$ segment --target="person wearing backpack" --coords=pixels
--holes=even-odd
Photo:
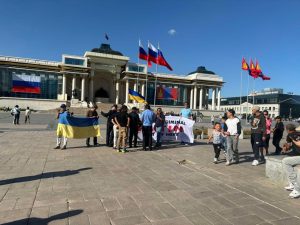
[[[13,122],[14,125],[19,125],[19,121],[21,112],[19,107],[17,104],[11,111],[11,115],[14,117]]]

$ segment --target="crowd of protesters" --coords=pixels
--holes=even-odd
[[[269,142],[272,133],[273,135],[273,144],[275,148],[274,155],[284,154],[290,156],[283,159],[283,166],[288,176],[289,184],[284,188],[291,192],[289,196],[292,198],[296,198],[300,197],[300,184],[297,180],[297,174],[295,166],[300,165],[300,133],[296,131],[296,126],[292,124],[287,124],[285,128],[280,116],[275,117],[275,126],[272,129],[272,120],[269,115],[268,111],[261,111],[257,105],[252,108],[252,115],[249,120],[251,127],[251,143],[253,154],[253,159],[252,166],[256,166],[265,163],[265,155],[269,155]],[[138,133],[142,130],[142,147],[144,151],[150,151],[154,148],[161,148],[161,137],[166,115],[161,108],[157,108],[155,112],[151,109],[150,105],[147,104],[141,114],[138,108],[134,107],[129,111],[126,105],[122,105],[119,109],[117,105],[113,105],[107,113],[100,111],[101,115],[107,118],[106,146],[114,148],[119,152],[127,153],[127,147],[132,148],[138,147]],[[213,130],[208,140],[213,142],[214,156],[213,163],[220,163],[220,156],[223,150],[226,160],[225,166],[239,163],[240,159],[238,150],[239,138],[242,132],[241,121],[235,114],[234,109],[229,109],[219,122],[215,122],[215,117],[210,117],[213,124]],[[179,115],[189,119],[193,119],[193,113],[186,102]],[[57,145],[54,149],[59,149],[62,143],[62,149],[66,149],[67,143],[67,138],[61,137],[57,137]],[[95,104],[88,111],[86,116],[92,118],[98,118],[97,107]],[[17,105],[12,111],[14,118],[14,123],[18,123],[20,111],[18,111]],[[288,132],[286,142],[281,148],[280,143],[283,137],[284,129]],[[67,113],[66,105],[61,105],[61,110],[57,115],[57,119],[61,115]],[[157,135],[155,146],[152,139],[153,125]],[[97,137],[92,137],[94,146],[98,146]],[[90,148],[90,138],[86,138],[86,145]],[[31,121],[28,113],[27,122]]]

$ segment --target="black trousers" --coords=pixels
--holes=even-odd
[[[19,122],[20,114],[16,114],[15,116],[14,114],[14,122],[13,120],[14,124],[19,124]]]
[[[143,139],[143,149],[145,150],[148,145],[149,147],[149,149],[152,150],[152,126],[144,126],[142,127]]]
[[[275,154],[281,154],[279,153],[283,150],[282,149],[280,146],[280,142],[282,138],[283,137],[277,136],[273,136],[273,141],[272,142],[276,149],[275,152]]]
[[[97,143],[97,137],[93,137],[93,144],[96,145]],[[90,138],[87,138],[86,140],[86,144],[89,145],[90,141]]]
[[[138,131],[138,129],[136,128],[130,128],[129,137],[129,147],[132,147],[132,141],[134,141],[134,147],[138,146],[137,145]]]
[[[106,137],[106,146],[112,146],[113,144],[113,126],[109,124],[107,124]]]
[[[257,160],[261,157],[262,160],[264,160],[264,156],[262,154],[260,157],[260,147],[264,146],[263,145],[262,136],[264,136],[260,133],[252,133],[251,136],[251,143],[254,156],[254,159]]]
[[[223,145],[221,144],[213,144],[213,146],[215,154],[215,158],[219,158],[221,150],[224,149]]]

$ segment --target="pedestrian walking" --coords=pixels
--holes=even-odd
[[[273,129],[273,140],[272,142],[275,147],[275,154],[278,155],[281,153],[282,148],[280,146],[280,142],[283,136],[284,128],[284,126],[281,120],[281,117],[279,116],[278,115],[275,119],[276,123],[274,128]]]
[[[115,120],[118,126],[119,134],[117,146],[117,151],[125,153],[127,151],[126,149],[126,145],[128,129],[130,123],[130,119],[128,113],[127,114],[128,109],[126,105],[123,105],[120,110],[120,112],[115,118]],[[121,149],[122,147],[122,151]]]
[[[19,121],[21,112],[19,107],[17,104],[11,111],[11,115],[12,115],[14,119],[13,120],[13,124],[15,125],[19,125]]]
[[[93,105],[87,112],[86,116],[89,118],[99,118],[97,111],[97,105]],[[93,144],[95,147],[99,145],[97,141],[97,137],[93,137]],[[86,139],[86,143],[87,147],[90,147],[90,137]]]
[[[214,129],[211,135],[208,140],[208,144],[212,139],[213,141],[213,146],[215,154],[213,163],[217,164],[219,161],[220,152],[223,150],[224,150],[224,145],[223,145],[225,137],[225,136],[222,131],[221,124],[218,122],[216,122],[214,126]]]
[[[30,124],[30,121],[31,111],[29,107],[27,107],[25,111],[25,125],[28,121],[28,124]]]
[[[61,145],[62,143],[63,145],[61,149],[62,150],[63,150],[67,148],[67,137],[61,136],[57,136],[57,144],[55,148],[53,149],[60,149]],[[56,119],[58,119],[58,121],[61,116],[70,116],[70,113],[68,112],[65,104],[63,104],[60,106],[60,110],[59,108]]]
[[[145,110],[142,114],[142,124],[143,142],[143,149],[144,151],[148,150],[145,148],[149,147],[150,152],[152,149],[152,125],[154,121],[155,117],[155,115],[151,109],[150,111],[150,105],[146,104],[145,106]]]
[[[228,166],[233,163],[239,163],[239,157],[238,148],[239,136],[241,133],[241,125],[240,120],[236,117],[235,116],[235,112],[232,108],[227,111],[227,115],[226,126],[224,129],[224,133],[226,136],[227,148],[226,161],[226,165]]]
[[[155,148],[157,148],[161,147],[161,140],[163,129],[164,129],[165,117],[161,108],[157,108],[155,119],[155,131],[156,129],[157,138]]]
[[[114,117],[117,112],[118,107],[117,105],[113,105],[109,111],[110,112],[105,113],[102,111],[101,110],[101,115],[107,118],[107,122],[106,137],[106,146],[113,147],[113,128],[114,124],[112,122],[113,117]]]
[[[252,165],[255,166],[259,165],[260,161],[262,163],[266,162],[264,157],[263,152],[260,152],[260,148],[263,147],[263,142],[266,138],[266,123],[264,115],[260,112],[260,107],[255,105],[252,109],[252,118],[250,119],[251,129],[251,143],[254,156],[254,161],[253,159]]]
[[[130,113],[129,114],[130,122],[129,129],[129,148],[132,148],[132,140],[134,145],[135,149],[137,146],[138,133],[139,127],[141,124],[140,118],[136,107],[133,107]]]
[[[283,167],[286,173],[287,173],[289,185],[284,188],[288,191],[292,191],[289,195],[290,198],[299,198],[300,196],[300,184],[298,180],[296,166],[300,165],[300,133],[296,131],[296,126],[293,124],[288,124],[287,123],[286,128],[288,134],[286,140],[286,142],[283,147],[282,152],[289,155],[282,160]]]

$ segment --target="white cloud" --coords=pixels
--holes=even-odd
[[[168,32],[168,33],[170,36],[174,36],[176,34],[176,30],[174,29],[170,29]]]

